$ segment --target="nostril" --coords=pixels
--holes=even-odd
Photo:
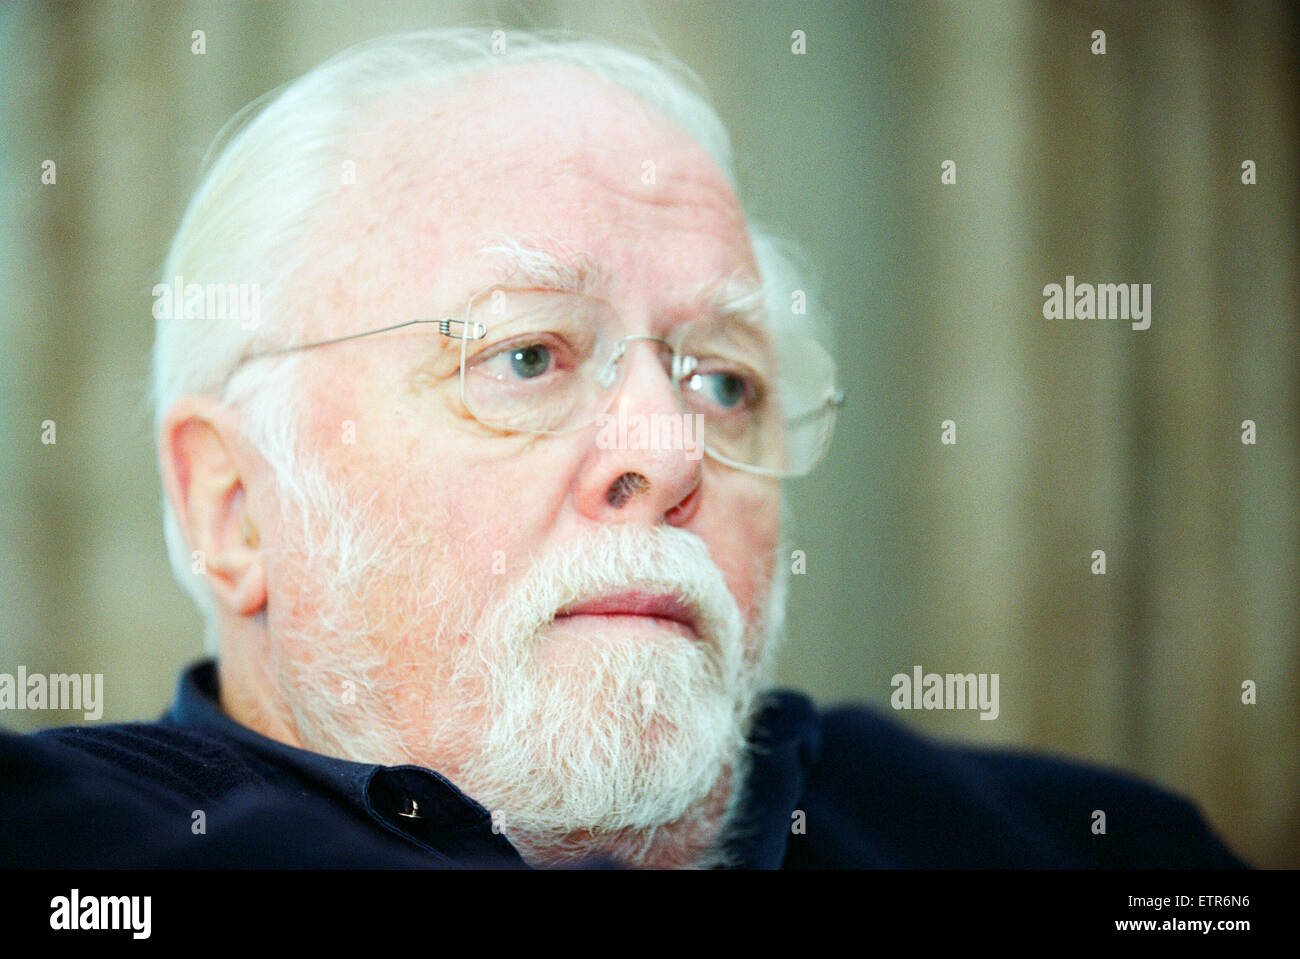
[[[606,495],[607,502],[614,508],[621,508],[632,499],[650,487],[650,482],[643,474],[627,472],[621,475],[608,489]]]
[[[697,508],[700,501],[702,488],[701,477],[697,475],[696,482],[687,495],[674,507],[668,512],[665,518],[672,525],[681,525],[690,520]]]

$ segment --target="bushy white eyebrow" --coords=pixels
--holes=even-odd
[[[591,295],[606,281],[607,275],[590,254],[565,250],[563,255],[529,241],[504,236],[500,241],[485,246],[476,251],[477,255],[501,258],[508,267],[502,281],[514,281],[554,291]]]
[[[717,315],[745,320],[752,323],[761,324],[766,318],[768,303],[768,292],[763,285],[745,274],[738,272],[719,282],[704,285],[700,288],[698,297],[699,301]]]
[[[496,241],[477,250],[477,255],[498,258],[505,263],[505,271],[500,282],[518,282],[544,289],[592,296],[608,282],[609,275],[590,254],[560,248],[556,243],[547,243],[547,249],[531,240],[502,237]],[[704,310],[716,316],[737,319],[760,325],[766,320],[768,292],[761,283],[740,270],[722,279],[700,284],[680,299],[682,309],[691,311]]]

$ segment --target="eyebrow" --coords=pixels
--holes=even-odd
[[[590,295],[607,282],[609,276],[589,254],[568,251],[562,256],[527,241],[506,237],[497,242],[480,248],[475,253],[480,256],[495,257],[505,262],[508,271],[498,282],[517,282],[554,291]]]
[[[558,292],[592,295],[610,281],[609,273],[589,254],[566,250],[563,256],[526,239],[502,237],[497,241],[479,248],[475,255],[498,258],[507,268],[498,283],[514,282]],[[742,271],[738,270],[729,276],[700,284],[678,302],[683,310],[705,309],[717,316],[762,325],[767,317],[767,291],[764,285]]]
[[[766,318],[768,305],[766,289],[763,284],[738,271],[723,280],[704,284],[697,291],[696,301],[708,307],[714,314],[728,318],[734,318],[761,324]]]

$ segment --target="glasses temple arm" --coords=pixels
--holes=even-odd
[[[786,426],[793,426],[815,417],[821,416],[827,409],[842,407],[845,403],[845,391],[836,389],[832,392],[819,406],[808,412],[796,416],[786,420]]]
[[[413,319],[376,329],[298,345],[276,348],[252,354],[244,358],[245,362],[269,356],[286,354],[370,336],[399,329],[418,324],[437,323],[442,334],[457,338],[479,339],[486,333],[481,324],[475,324],[473,330],[477,335],[450,333],[450,323],[459,323],[469,325],[461,319],[441,318],[439,319]]]

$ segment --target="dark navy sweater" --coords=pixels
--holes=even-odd
[[[208,660],[183,674],[174,706],[156,723],[69,727],[23,736],[0,734],[0,868],[427,868],[431,867],[522,868],[523,862],[483,807],[434,771],[414,766],[384,767],[330,758],[275,742],[234,722],[219,709],[215,664]],[[744,828],[731,847],[741,868],[1234,868],[1244,866],[1212,833],[1190,803],[1145,783],[1093,767],[1005,751],[936,744],[862,707],[820,711],[803,695],[784,691],[770,694],[751,740],[754,763],[744,802]],[[1098,809],[1105,814],[1105,833],[1093,832]]]

